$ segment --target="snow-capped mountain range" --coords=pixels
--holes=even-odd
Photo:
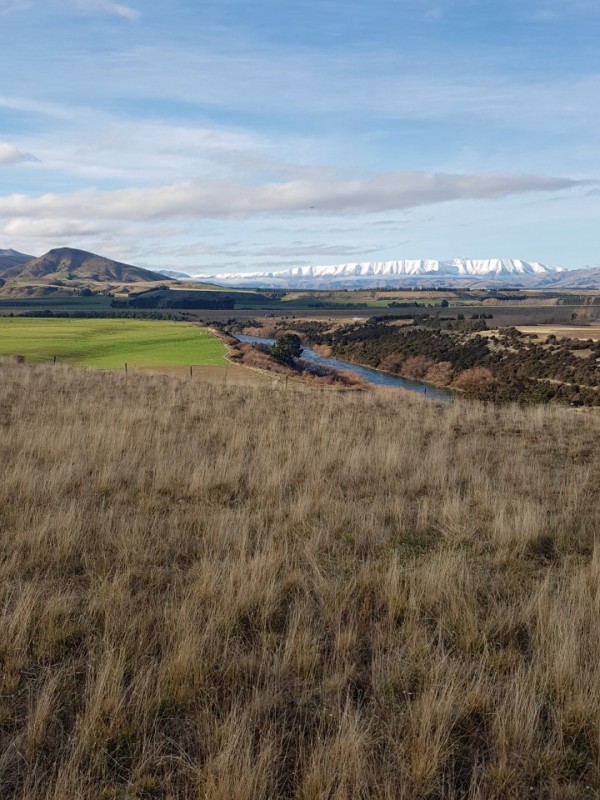
[[[505,283],[520,286],[530,278],[548,276],[563,272],[562,268],[514,259],[490,259],[484,260],[462,259],[444,260],[398,260],[392,261],[351,263],[329,266],[308,266],[279,271],[267,272],[220,274],[211,278],[218,284],[233,286],[250,286],[264,288],[353,288],[381,286],[424,285],[434,285],[465,284],[481,282]]]

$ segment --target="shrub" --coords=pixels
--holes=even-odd
[[[301,338],[296,334],[292,333],[288,333],[278,337],[270,349],[270,355],[281,363],[292,366],[295,360],[301,356],[303,350]]]

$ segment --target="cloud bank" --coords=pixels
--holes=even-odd
[[[183,182],[152,188],[130,188],[112,191],[83,190],[65,194],[46,194],[39,197],[17,194],[0,197],[0,216],[11,218],[62,218],[109,219],[139,221],[180,218],[216,218],[249,217],[262,214],[295,214],[299,213],[358,214],[407,209],[457,200],[492,200],[534,192],[555,192],[583,185],[587,182],[566,178],[531,175],[426,173],[402,171],[378,174],[357,180],[298,180],[260,185],[247,185],[232,183]]]

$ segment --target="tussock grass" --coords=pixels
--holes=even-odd
[[[457,403],[445,406],[382,395],[286,392],[270,387],[228,387],[162,378],[1,363],[0,376],[0,797],[34,800],[161,798],[343,800],[442,800],[446,798],[593,798],[600,789],[599,741],[600,697],[600,553],[596,540],[600,519],[599,417],[555,408],[519,409]]]

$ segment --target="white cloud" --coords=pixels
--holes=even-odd
[[[68,0],[69,4],[74,6],[81,11],[95,13],[106,13],[115,15],[125,19],[131,22],[137,22],[140,17],[139,11],[133,7],[113,2],[109,0]]]
[[[116,3],[107,3],[107,10],[132,22],[138,21],[140,17],[140,13],[134,8]]]
[[[107,13],[116,15],[133,22],[139,21],[140,13],[136,8],[119,3],[112,2],[109,0],[59,0],[59,4],[65,5],[69,7],[74,7],[84,12],[99,13]],[[0,13],[7,13],[26,10],[37,4],[41,4],[39,0],[0,0]],[[44,0],[45,5],[48,0]]]
[[[29,98],[5,95],[0,95],[0,107],[9,111],[37,114],[57,119],[71,119],[74,112],[73,108],[56,104],[35,100]]]
[[[356,180],[300,180],[260,185],[251,185],[189,181],[152,188],[130,188],[104,192],[85,190],[64,194],[46,194],[38,197],[16,194],[0,197],[0,217],[109,219],[141,221],[178,218],[202,219],[313,212],[329,214],[359,214],[411,208],[456,200],[480,199],[496,199],[533,192],[552,192],[587,185],[588,182],[564,178],[531,175],[426,173],[414,171],[382,173]]]
[[[299,177],[317,169],[292,163],[292,159],[304,155],[309,148],[301,138],[294,136],[277,139],[236,126],[218,126],[203,120],[187,123],[140,119],[119,118],[109,113],[84,106],[66,106],[36,102],[20,97],[0,95],[0,111],[39,115],[45,117],[40,134],[35,130],[21,136],[20,147],[38,155],[45,173],[73,176],[94,186],[107,181],[128,185],[171,183],[190,178],[220,181],[235,175],[238,180]],[[45,179],[40,172],[40,183]]]
[[[600,77],[596,72],[569,74],[551,65],[542,77],[535,71],[513,73],[497,62],[495,53],[478,46],[458,53],[439,70],[429,50],[425,49],[407,64],[405,54],[366,48],[330,52],[273,45],[252,46],[228,39],[202,39],[195,48],[163,46],[158,60],[155,47],[134,44],[126,53],[101,53],[95,58],[94,73],[87,76],[89,87],[110,80],[115,96],[174,100],[255,114],[274,112],[288,116],[300,113],[337,116],[339,126],[347,122],[339,117],[346,114],[356,122],[362,113],[365,121],[376,115],[391,120],[413,119],[475,124],[483,120],[505,130],[521,130],[538,133],[542,123],[549,130],[572,128],[575,119],[580,124],[594,124],[599,118],[597,105],[588,101],[599,93]],[[212,80],[201,79],[209,74]]]
[[[294,242],[286,246],[251,246],[223,247],[219,249],[219,255],[238,257],[242,256],[255,258],[256,257],[284,259],[306,257],[318,255],[324,256],[357,258],[377,252],[377,248],[370,248],[359,245],[326,244],[315,242],[310,243]]]
[[[22,218],[16,217],[7,222],[4,228],[5,235],[25,239],[64,240],[74,239],[84,236],[95,236],[102,232],[102,228],[95,224],[79,220],[63,219],[50,219],[32,220],[28,218]]]
[[[24,162],[37,162],[38,160],[35,156],[30,153],[24,152],[12,145],[7,143],[0,142],[0,166],[9,166]]]
[[[0,240],[6,238],[5,246],[39,254],[52,247],[73,245],[142,265],[194,272],[215,267],[218,272],[271,269],[312,261],[365,260],[370,255],[380,260],[399,258],[398,249],[410,243],[411,251],[401,257],[420,257],[431,249],[432,230],[421,230],[422,214],[407,209],[447,202],[437,218],[453,220],[447,225],[457,243],[441,254],[451,258],[471,248],[507,247],[507,230],[498,223],[497,240],[481,242],[473,238],[480,225],[473,226],[473,220],[505,218],[505,208],[522,209],[530,200],[540,206],[540,198],[567,197],[564,190],[581,185],[577,180],[524,175],[435,174],[413,173],[384,173],[356,180],[334,179],[291,181],[264,185],[223,182],[217,183],[190,182],[104,192],[89,190],[35,197],[24,194],[0,195]],[[395,223],[405,233],[400,240],[395,230],[392,243],[386,242],[377,223],[382,220],[392,224],[389,214],[399,209],[402,217]],[[268,234],[257,235],[256,223],[262,218],[271,220]],[[591,185],[581,181],[582,191],[575,193],[582,198]],[[479,199],[496,200],[480,208]],[[469,219],[469,228],[462,232],[459,225]]]

